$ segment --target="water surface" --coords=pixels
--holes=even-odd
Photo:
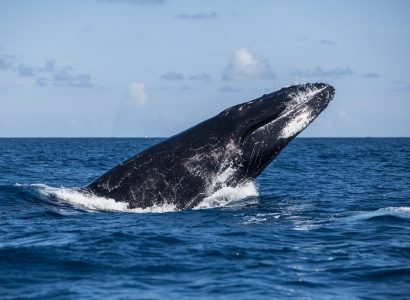
[[[2,299],[37,299],[42,298],[65,299],[127,299],[131,298],[146,299],[253,299],[257,298],[292,299],[408,299],[410,294],[410,139],[297,139],[290,144],[256,181],[257,193],[248,190],[236,191],[237,202],[224,207],[175,212],[149,213],[121,211],[121,207],[112,207],[106,203],[84,199],[75,191],[123,160],[160,140],[156,139],[0,139],[0,294]]]

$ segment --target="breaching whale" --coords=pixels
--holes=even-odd
[[[334,87],[323,83],[290,86],[248,102],[228,108],[219,114],[157,144],[135,155],[107,172],[86,187],[88,191],[98,196],[128,203],[129,208],[144,208],[172,204],[178,209],[194,208],[203,200],[223,187],[237,187],[254,180],[290,141],[317,117],[327,106],[334,96]]]

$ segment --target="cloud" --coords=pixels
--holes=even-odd
[[[363,76],[364,78],[373,79],[378,78],[381,76],[377,73],[364,73]]]
[[[38,70],[42,72],[54,72],[56,69],[55,62],[53,60],[49,60],[45,63],[44,67],[40,67]]]
[[[37,78],[36,82],[35,84],[41,87],[45,87],[51,85],[59,87],[87,88],[90,88],[95,86],[92,82],[90,75],[85,73],[77,73],[75,68],[73,66],[65,64],[63,65],[55,63],[53,60],[49,60],[44,63],[44,67],[37,68],[38,71],[43,73],[41,77]]]
[[[0,70],[8,70],[13,68],[15,57],[11,55],[4,54],[0,54]]]
[[[90,75],[85,73],[77,73],[75,68],[70,65],[63,65],[55,63],[54,60],[49,60],[45,62],[43,67],[36,68],[37,72],[42,72],[41,77],[38,77],[35,83],[37,86],[44,87],[51,86],[62,87],[85,88],[91,88],[96,86],[92,82]]]
[[[181,90],[186,91],[192,90],[193,89],[189,86],[185,85],[181,87]]]
[[[67,87],[86,88],[95,87],[91,80],[91,75],[84,73],[77,73],[74,67],[70,65],[58,65],[52,59],[45,62],[43,67],[32,66],[16,61],[15,56],[6,54],[0,54],[0,70],[16,72],[20,77],[32,77],[36,78],[35,85],[42,87],[45,87],[51,85],[62,87]],[[37,76],[37,72],[42,72],[41,76]]]
[[[199,74],[195,74],[189,77],[190,80],[201,81],[207,81],[211,80],[211,76],[205,73],[201,73]]]
[[[129,93],[131,97],[139,106],[143,106],[146,102],[147,98],[147,95],[145,91],[145,84],[142,82],[137,82],[137,81],[131,83],[128,88],[129,88]]]
[[[354,74],[354,70],[353,72],[349,67],[341,68],[340,67],[331,69],[322,69],[324,68],[318,66],[317,68],[312,71],[302,71],[298,70],[292,72],[292,75],[302,77],[313,77],[328,78],[339,79],[343,77],[349,76]]]
[[[92,82],[90,75],[85,73],[75,73],[75,69],[70,66],[58,67],[53,64],[53,65],[47,69],[41,68],[37,69],[39,70],[50,73],[52,77],[41,77],[37,78],[35,84],[40,87],[45,87],[53,85],[53,86],[60,87],[86,88],[91,88],[95,86]],[[48,66],[51,66],[49,63]]]
[[[401,85],[397,88],[393,89],[394,91],[401,92],[406,92],[410,91],[410,84],[404,84],[400,82],[400,83],[397,84]]]
[[[273,79],[275,75],[270,66],[268,60],[256,57],[251,53],[249,49],[245,48],[241,48],[234,51],[234,56],[231,62],[228,64],[223,72],[222,77],[223,80],[235,80],[258,79]]]
[[[228,85],[225,85],[221,86],[218,90],[218,92],[229,92],[227,93],[234,92],[240,92],[241,90],[242,89],[232,87]]]
[[[187,20],[207,20],[214,19],[218,18],[218,14],[215,12],[199,12],[201,13],[189,14],[181,14],[177,16],[178,19]]]
[[[338,44],[336,42],[332,40],[324,39],[325,40],[321,40],[320,43],[322,45],[330,46],[334,46]]]
[[[184,78],[182,74],[174,72],[170,71],[172,72],[168,72],[160,76],[160,79],[165,80],[183,80]]]
[[[19,76],[26,77],[30,77],[35,76],[34,69],[32,67],[24,65],[25,64],[20,64],[17,70]]]
[[[39,78],[37,79],[35,84],[41,87],[45,87],[48,86],[49,82],[46,78]]]
[[[90,75],[82,73],[83,74],[74,74],[69,71],[69,69],[62,69],[54,73],[53,78],[53,84],[56,86],[76,87],[81,88],[87,88],[95,86],[91,83],[91,79]]]
[[[166,1],[164,0],[98,0],[101,2],[117,3],[122,4],[127,4],[139,6],[146,6],[161,5],[166,3]]]

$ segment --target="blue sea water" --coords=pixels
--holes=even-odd
[[[0,299],[7,299],[215,299],[410,299],[410,138],[364,138],[346,139],[299,138],[290,143],[258,179],[256,183],[258,194],[236,191],[235,202],[223,207],[173,212],[132,212],[101,203],[101,199],[85,199],[74,189],[85,185],[110,168],[139,151],[160,141],[160,139],[96,139],[0,139]]]

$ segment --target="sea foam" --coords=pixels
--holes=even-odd
[[[162,205],[155,205],[145,208],[129,208],[127,202],[118,202],[113,199],[101,197],[83,191],[77,188],[53,187],[43,184],[34,184],[28,185],[16,184],[16,186],[28,187],[34,190],[40,195],[49,199],[54,197],[58,202],[68,204],[77,209],[89,211],[131,212],[132,213],[160,213],[177,211],[176,205],[166,203]],[[235,202],[245,198],[258,196],[258,192],[253,182],[250,182],[235,188],[231,187],[224,187],[218,190],[210,196],[206,197],[201,203],[197,205],[194,209],[206,209],[226,206],[233,202]]]

